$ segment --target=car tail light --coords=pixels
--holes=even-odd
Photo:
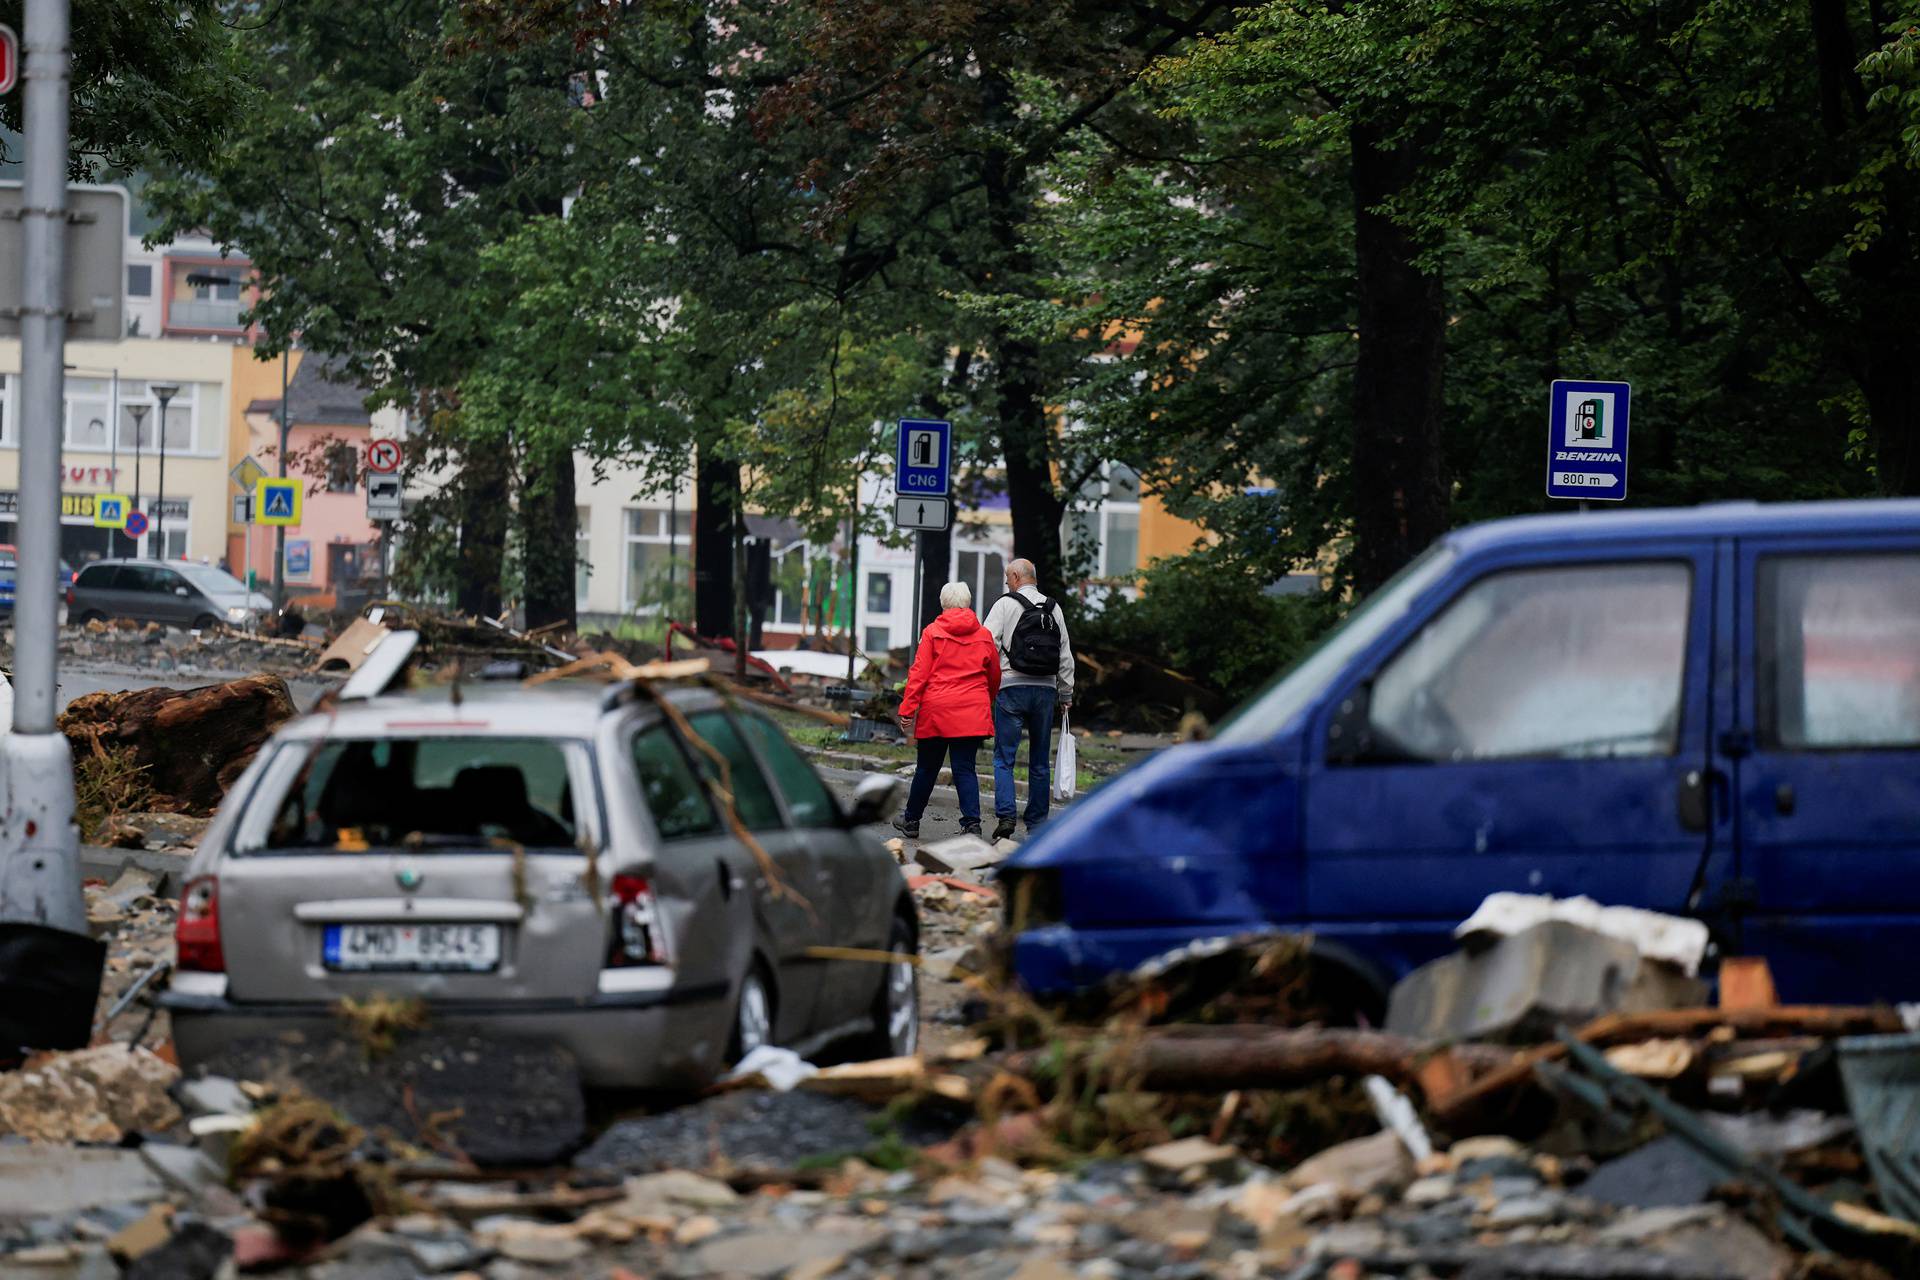
[[[607,967],[666,963],[649,882],[643,877],[617,875],[612,880],[613,926]]]
[[[188,880],[183,893],[176,925],[176,967],[181,970],[221,973],[225,972],[224,954],[220,937],[217,878],[206,876]]]
[[[70,583],[65,590],[65,601],[70,609],[75,603],[75,592],[73,587]]]

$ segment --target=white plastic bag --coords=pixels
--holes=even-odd
[[[1071,800],[1076,792],[1077,746],[1070,727],[1070,717],[1063,715],[1053,768],[1051,795],[1053,800],[1061,802]]]

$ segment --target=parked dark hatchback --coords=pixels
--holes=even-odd
[[[202,630],[219,624],[251,628],[272,605],[261,593],[249,593],[244,583],[219,569],[186,561],[113,559],[94,562],[80,572],[69,595],[69,617],[79,622],[108,618],[123,618]]]
[[[1280,928],[1310,929],[1318,954],[1374,992],[1452,946],[1451,930],[1495,890],[1576,896],[1705,918],[1726,950],[1768,957],[1783,1000],[1920,999],[1920,975],[1908,961],[1920,950],[1920,501],[1903,500],[1542,516],[1478,525],[1449,535],[1355,610],[1313,654],[1234,714],[1212,741],[1172,748],[1097,790],[1009,860],[1007,902],[1026,911],[1012,948],[1019,977],[1038,992],[1066,992],[1198,939]]]

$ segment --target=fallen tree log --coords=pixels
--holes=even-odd
[[[1131,1043],[1113,1041],[1105,1053],[1095,1046],[1085,1060],[1118,1083],[1151,1092],[1223,1092],[1234,1089],[1285,1089],[1318,1082],[1334,1076],[1379,1075],[1402,1086],[1413,1081],[1433,1047],[1385,1032],[1334,1028],[1260,1029],[1174,1027],[1148,1029]],[[1057,1059],[1057,1049],[1026,1051],[1012,1055],[1002,1065],[1028,1078],[1047,1074]]]
[[[125,750],[155,797],[152,808],[204,816],[211,814],[229,788],[274,730],[297,713],[286,682],[277,675],[261,674],[222,684],[185,689],[160,688],[88,694],[74,700],[60,716],[56,725],[67,738],[78,766],[89,756]]]

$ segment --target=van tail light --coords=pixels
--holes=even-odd
[[[613,924],[607,967],[666,964],[666,956],[661,945],[660,931],[649,882],[643,877],[619,875],[612,878]]]
[[[204,875],[188,881],[182,895],[176,926],[176,967],[181,970],[225,973],[224,953],[220,937],[217,878]]]
[[[76,596],[74,588],[70,582],[65,591],[65,602],[69,608],[73,607],[76,601]]]

